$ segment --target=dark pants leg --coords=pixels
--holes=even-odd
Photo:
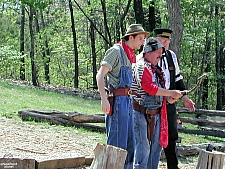
[[[177,151],[176,142],[174,141],[169,141],[169,143],[167,147],[168,148],[164,148],[165,155],[167,160],[167,168],[170,169],[178,169],[178,162]]]
[[[178,157],[177,152],[176,141],[178,138],[177,121],[177,117],[175,104],[168,104],[167,107],[168,123],[169,141],[168,145],[164,150],[167,161],[167,168],[170,169],[178,169]]]

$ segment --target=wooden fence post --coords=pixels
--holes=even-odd
[[[99,143],[98,142],[94,150],[94,154],[95,156],[93,161],[90,167],[90,169],[123,169],[127,154],[127,151],[123,149],[114,146],[108,145],[103,145]]]
[[[199,154],[198,163],[196,169],[223,169],[223,165],[224,161],[225,153],[220,152],[216,151],[212,151],[212,152],[204,150],[200,150]]]

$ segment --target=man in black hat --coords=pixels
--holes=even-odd
[[[181,76],[179,67],[176,55],[173,51],[169,50],[169,46],[172,34],[172,30],[163,28],[158,28],[154,30],[155,34],[156,37],[159,41],[165,48],[165,52],[159,64],[163,69],[166,77],[166,88],[172,90],[176,89],[177,90],[186,90],[186,88],[183,81],[183,77]],[[167,110],[168,124],[169,140],[168,145],[164,150],[167,160],[167,165],[168,169],[178,169],[178,156],[177,151],[176,142],[178,138],[177,121],[177,112],[176,107],[174,103],[173,104],[167,103]],[[186,95],[185,94],[182,98],[184,104],[186,108],[190,111],[195,111],[195,103]],[[176,101],[175,99],[174,102]]]
[[[104,58],[101,64],[101,66],[96,76],[98,87],[101,97],[101,102],[102,110],[106,115],[106,132],[108,137],[107,144],[121,148],[127,150],[127,157],[125,162],[124,169],[132,169],[133,167],[134,145],[135,147],[134,133],[133,116],[133,112],[130,95],[132,91],[130,89],[132,82],[132,63],[136,63],[136,56],[133,49],[140,49],[144,42],[145,38],[149,36],[149,32],[144,31],[143,27],[139,24],[131,24],[128,28],[125,35],[122,37],[122,41],[116,44],[107,50]],[[110,97],[113,101],[111,102],[115,105],[110,104],[105,92],[106,83],[108,89]]]

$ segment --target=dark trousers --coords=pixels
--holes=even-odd
[[[178,138],[177,121],[176,107],[175,104],[168,104],[167,106],[167,110],[168,126],[169,140],[168,145],[164,150],[167,161],[167,168],[170,169],[178,169],[178,156],[177,152],[176,141]]]

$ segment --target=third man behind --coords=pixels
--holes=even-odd
[[[163,28],[158,28],[154,30],[155,36],[159,41],[165,48],[165,52],[159,64],[162,68],[164,71],[166,79],[166,88],[172,90],[176,89],[177,90],[186,90],[186,88],[183,81],[183,78],[180,73],[180,69],[178,63],[176,55],[173,51],[169,50],[169,46],[172,34],[172,30]],[[174,104],[169,104],[168,102],[167,107],[168,126],[168,130],[169,136],[168,145],[164,150],[166,156],[167,162],[167,168],[170,169],[179,169],[178,166],[178,157],[176,143],[177,138],[178,140],[177,119],[177,114],[176,105]],[[185,94],[182,98],[184,104],[186,108],[190,111],[195,111],[195,103],[186,95]]]

